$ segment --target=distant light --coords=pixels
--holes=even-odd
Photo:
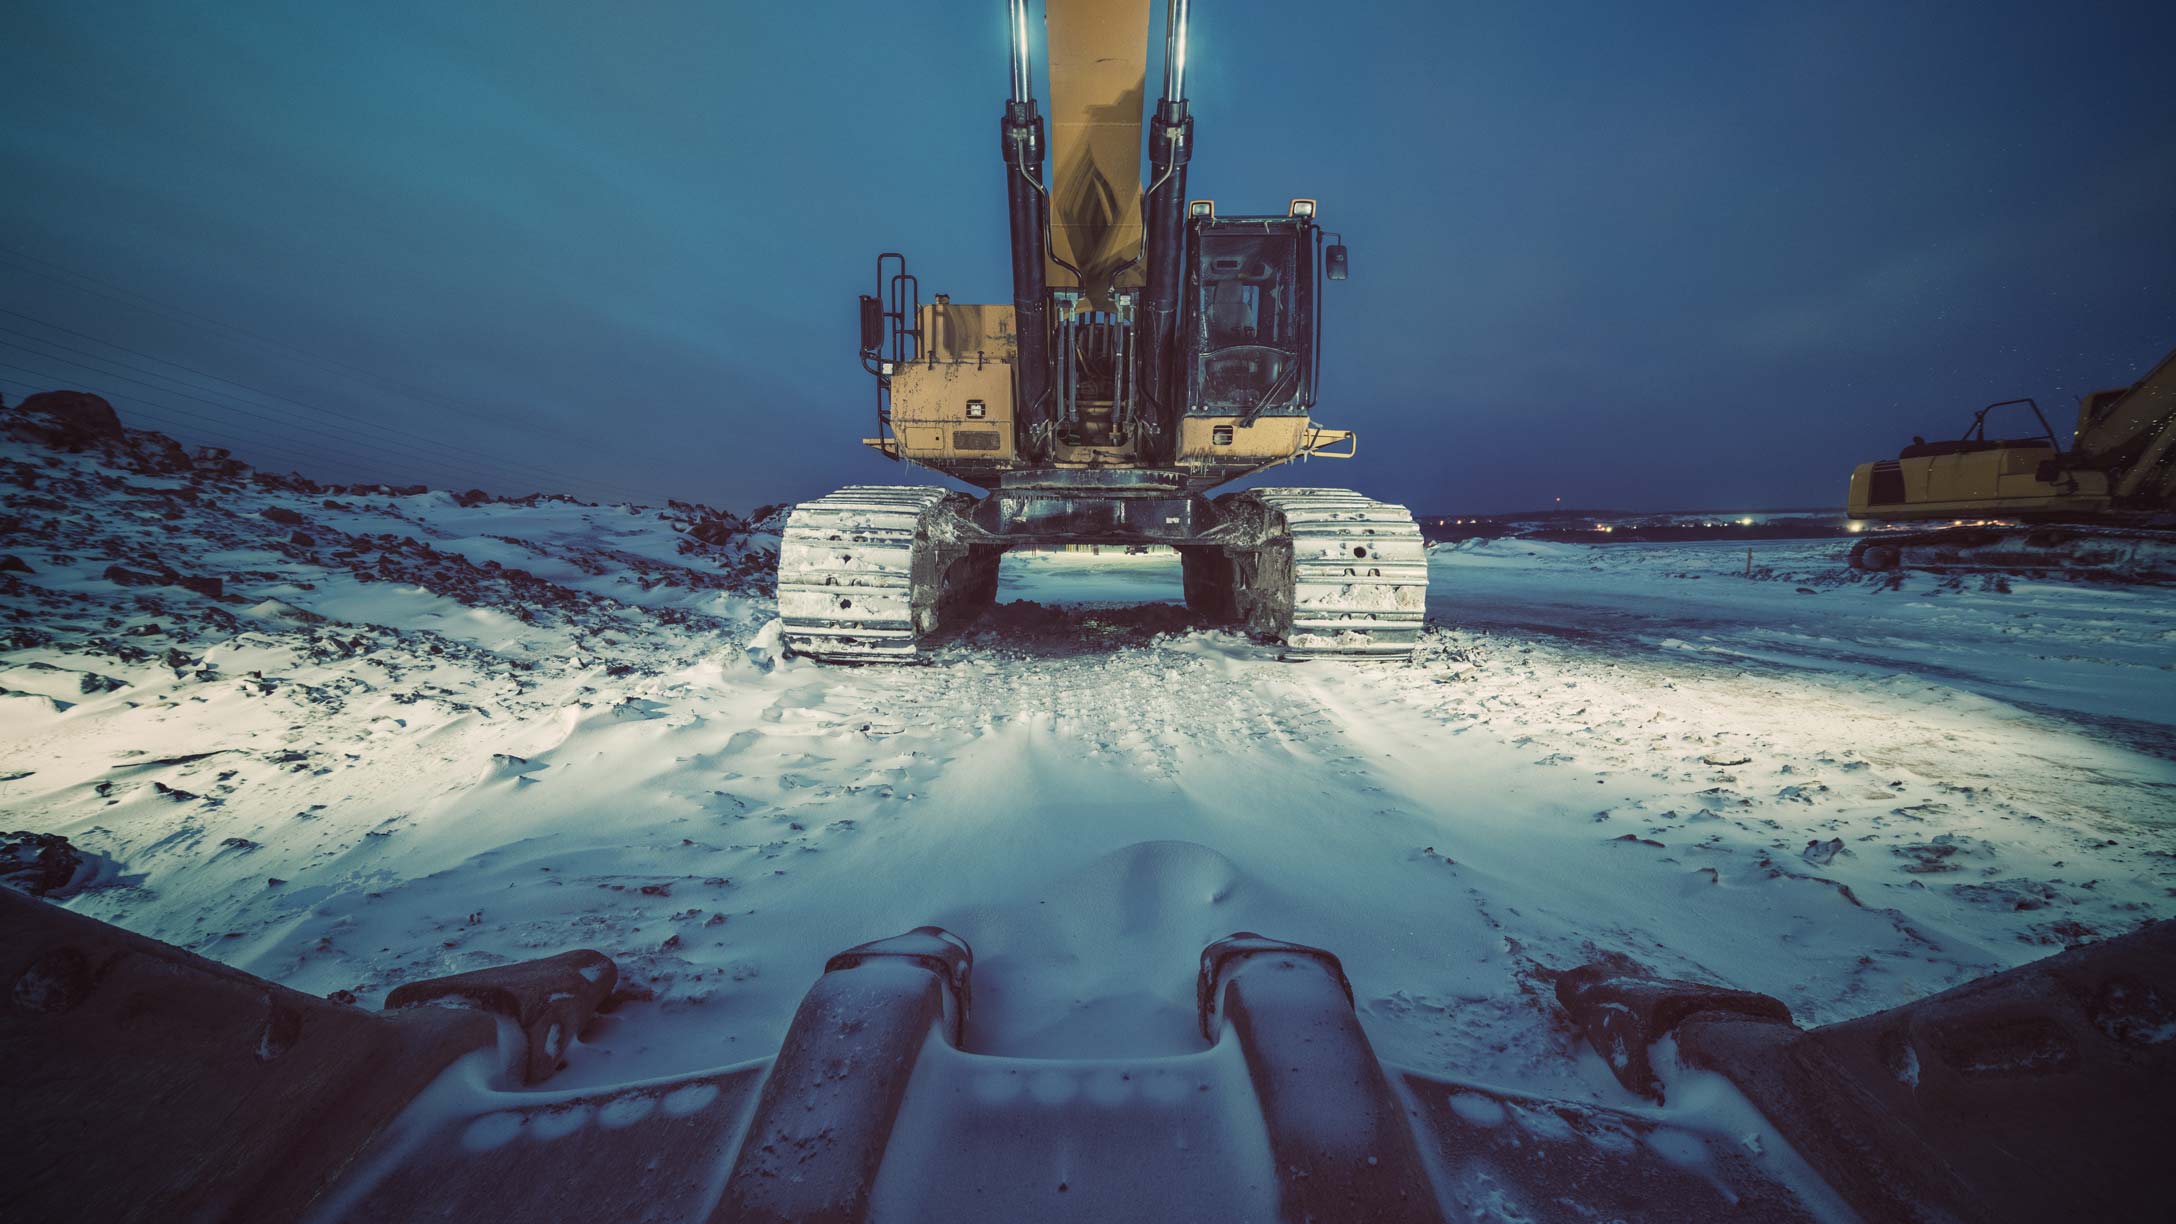
[[[1739,520],[1739,525],[1744,526],[1751,526],[1754,520],[1750,517],[1744,517]]]
[[[1862,532],[1864,528],[1864,524],[1860,522],[1854,521],[1846,524],[1846,528],[1847,532],[1856,534]]]
[[[1604,533],[1613,533],[1614,529],[1612,525],[1598,523],[1595,528],[1597,532]]]

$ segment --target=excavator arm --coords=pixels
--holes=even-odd
[[[2152,509],[2176,510],[2176,349],[2172,349],[2141,380],[2129,387],[2091,393],[2081,403],[2078,427],[2065,467],[2099,469],[2111,474],[2111,492],[2117,503]]]

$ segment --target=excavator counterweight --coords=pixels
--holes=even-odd
[[[1346,250],[1318,225],[1316,200],[1295,197],[1278,214],[1226,215],[1187,194],[1195,124],[1186,94],[1189,0],[1166,0],[1161,97],[1147,107],[1150,0],[1045,0],[1050,115],[1036,98],[1028,0],[1007,0],[1011,83],[999,125],[1013,280],[1010,302],[966,305],[939,293],[923,301],[919,280],[897,252],[878,257],[874,292],[861,297],[861,362],[876,381],[876,433],[864,442],[887,457],[985,490],[980,499],[933,486],[857,487],[794,508],[781,549],[779,611],[790,646],[819,660],[913,660],[932,635],[975,617],[995,599],[998,558],[1011,548],[1087,544],[1171,546],[1184,556],[1189,606],[1204,616],[1236,621],[1300,654],[1376,657],[1408,654],[1420,629],[1426,594],[1426,555],[1410,512],[1340,490],[1264,489],[1209,498],[1214,487],[1296,459],[1352,457],[1355,435],[1316,424],[1324,282],[1345,279]]]

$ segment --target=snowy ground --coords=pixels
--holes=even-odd
[[[0,453],[6,544],[33,572],[0,574],[0,828],[57,832],[111,860],[106,883],[67,904],[303,989],[379,1000],[396,983],[584,945],[612,954],[637,988],[557,1084],[595,1083],[767,1055],[829,952],[931,921],[964,935],[977,950],[970,1047],[1000,1054],[1067,1056],[1197,1050],[1191,976],[1203,944],[1242,928],[1330,947],[1344,959],[1367,1027],[1386,1058],[1448,1076],[1628,1103],[1556,1014],[1548,974],[1602,956],[1779,995],[1810,1024],[1858,1015],[2176,911],[2176,599],[2167,590],[1857,581],[1831,541],[1743,547],[1468,543],[1434,553],[1433,633],[1411,664],[1280,663],[1271,649],[1189,623],[1171,556],[1058,554],[1008,558],[1003,607],[923,668],[831,668],[773,657],[759,577],[772,536],[719,530],[716,514],[276,488],[226,475],[54,452],[17,440]],[[217,598],[172,583],[218,576]]]

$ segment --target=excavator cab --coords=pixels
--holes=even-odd
[[[1216,219],[1197,215],[1190,222],[1187,315],[1180,329],[1188,345],[1186,411],[1196,416],[1237,417],[1244,423],[1264,415],[1305,415],[1313,406],[1319,312],[1315,309],[1317,248],[1320,232],[1307,216]]]

